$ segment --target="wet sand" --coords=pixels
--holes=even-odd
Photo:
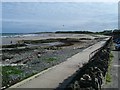
[[[97,35],[83,34],[57,34],[52,33],[48,34],[41,34],[43,35],[39,34],[41,35],[31,36],[17,37],[2,37],[2,45],[4,45],[8,44],[6,45],[11,44],[11,40],[13,45],[14,44],[18,42],[16,41],[23,40],[39,40],[46,39],[59,38],[88,38],[93,39],[97,37],[103,37],[103,35]],[[104,35],[104,37],[105,37],[105,36]]]

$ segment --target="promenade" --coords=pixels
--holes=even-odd
[[[59,64],[50,68],[35,75],[31,77],[16,84],[10,87],[11,88],[57,88],[59,85],[61,83],[66,79],[71,76],[81,67],[82,67],[83,63],[84,63],[88,62],[89,58],[89,54],[95,50],[99,48],[105,43],[108,38],[95,44],[87,48],[75,55],[70,58],[69,57],[66,61]]]

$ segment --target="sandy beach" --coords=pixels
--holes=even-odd
[[[13,44],[17,43],[17,41],[22,40],[38,40],[45,39],[49,39],[52,38],[50,39],[55,38],[88,38],[93,39],[97,37],[103,37],[103,35],[91,35],[87,34],[89,35],[85,34],[57,34],[51,33],[48,33],[44,34],[39,34],[32,36],[23,36],[9,37],[2,37],[2,45],[11,44],[11,40]]]

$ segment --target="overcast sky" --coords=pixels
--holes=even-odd
[[[118,4],[119,0],[0,0],[3,2],[117,2]]]
[[[35,2],[37,3],[29,2],[9,2],[6,2],[2,3],[2,24],[3,24],[2,28],[3,32],[9,32],[7,33],[14,32],[22,33],[27,32],[43,32],[47,31],[66,30],[84,30],[97,31],[101,31],[107,29],[113,29],[117,28],[118,24],[118,3],[113,2],[109,3],[101,2],[103,3],[87,2],[71,3],[63,2],[65,3],[55,2],[51,2],[53,3],[47,2]]]

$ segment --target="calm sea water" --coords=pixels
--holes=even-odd
[[[1,33],[2,37],[18,37],[31,36],[35,36],[39,34],[35,34],[23,33],[2,33],[2,35]]]
[[[16,40],[11,38],[25,37],[30,36],[35,36],[39,34],[35,34],[21,33],[3,33],[0,35],[2,38],[2,45],[7,45],[11,44],[11,40],[14,45],[16,42]]]
[[[56,36],[52,33],[41,33],[37,34],[27,33],[2,33],[2,45],[4,45],[11,44],[11,40],[14,45],[16,43],[16,39],[14,38],[18,38],[21,37],[19,38],[23,37],[36,36],[43,37],[52,36]],[[55,43],[47,43],[50,45],[56,44],[55,45],[60,44],[57,42]],[[58,36],[58,35],[57,34],[57,36]],[[13,37],[13,38],[12,39],[12,37]]]
[[[33,36],[38,36],[45,37],[50,36],[55,34],[51,33],[2,33],[2,35],[0,35],[0,36],[5,37],[20,37]]]

